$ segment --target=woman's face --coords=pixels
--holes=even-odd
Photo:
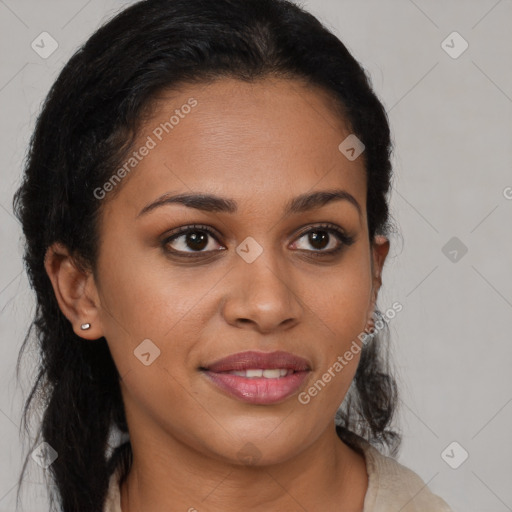
[[[348,159],[338,146],[351,134],[336,115],[328,94],[293,81],[268,79],[250,84],[225,78],[209,85],[188,86],[161,99],[154,114],[140,131],[133,158],[115,196],[108,200],[108,184],[100,229],[101,239],[94,292],[100,307],[95,327],[106,337],[119,373],[135,457],[144,453],[162,454],[171,446],[174,454],[196,453],[235,462],[250,459],[259,464],[283,461],[306,449],[332,429],[333,418],[355,374],[360,355],[352,344],[367,325],[379,283],[379,275],[389,244],[381,238],[372,249],[368,239],[364,156]],[[179,195],[202,196],[182,202],[161,200]],[[338,197],[317,196],[319,192],[340,192]],[[224,365],[213,364],[229,356],[235,356]],[[342,356],[345,363],[340,370],[335,364]],[[343,358],[352,345],[352,360]],[[177,232],[191,226],[190,232]]]

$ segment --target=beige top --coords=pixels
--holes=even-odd
[[[366,441],[360,438],[359,444],[364,452],[368,476],[368,487],[365,498],[363,512],[453,512],[443,499],[432,493],[421,478],[415,473],[392,458],[382,454],[374,447]],[[111,477],[109,489],[103,512],[122,512],[120,502],[120,494],[118,482],[119,475],[117,471]]]

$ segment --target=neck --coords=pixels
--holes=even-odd
[[[144,510],[153,512],[182,511],[237,512],[241,509],[257,512],[272,510],[327,510],[342,509],[348,512],[362,510],[368,483],[364,458],[340,440],[333,427],[327,430],[312,444],[301,452],[287,460],[276,464],[245,466],[205,455],[174,439],[166,438],[165,444],[148,435],[138,439],[131,439],[134,448],[132,468],[121,488],[121,512],[138,512]]]

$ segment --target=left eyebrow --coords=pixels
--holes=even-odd
[[[144,207],[137,216],[137,218],[142,216],[164,205],[171,204],[181,204],[187,207],[196,209],[207,212],[217,212],[236,213],[239,209],[236,201],[232,199],[219,197],[211,194],[193,193],[186,193],[176,195],[164,194]],[[362,214],[361,207],[353,195],[346,191],[341,189],[318,191],[302,194],[290,200],[285,207],[284,212],[285,216],[301,213],[322,207],[334,201],[347,201],[355,207],[361,218]]]

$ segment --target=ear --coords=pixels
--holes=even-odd
[[[60,243],[55,243],[46,250],[44,265],[47,273],[52,283],[55,295],[62,312],[71,323],[75,334],[85,339],[94,340],[103,336],[99,313],[100,304],[99,297],[92,272],[82,270],[70,253],[66,246]],[[87,330],[81,330],[81,324],[88,323],[92,326]]]
[[[371,266],[372,276],[372,286],[370,306],[368,311],[367,324],[372,327],[374,327],[374,323],[373,316],[375,309],[378,293],[382,284],[382,273],[384,264],[389,251],[390,245],[388,238],[382,235],[376,235],[372,244],[371,243],[372,255],[372,262]]]

